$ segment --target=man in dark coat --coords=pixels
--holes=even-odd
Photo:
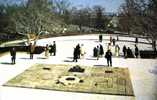
[[[104,50],[102,45],[101,44],[99,45],[100,49],[100,56],[102,57],[104,53]]]
[[[10,51],[12,64],[15,64],[16,62],[16,49],[13,47]]]
[[[51,57],[53,52],[53,56],[57,55],[56,54],[56,45],[55,41],[53,41],[53,45],[48,46],[50,47],[49,52]]]
[[[77,52],[78,59],[80,59],[81,52],[80,47],[80,45],[78,44],[75,49],[76,49],[76,54]]]
[[[136,44],[135,47],[135,56],[137,59],[139,54],[139,50]]]
[[[127,52],[127,49],[125,45],[123,47],[123,54],[125,59],[127,55],[126,56]]]
[[[108,66],[112,66],[112,52],[109,50],[108,50],[105,55],[105,57],[107,60],[107,62]]]
[[[56,54],[56,43],[57,42],[53,41],[53,51],[54,57]]]
[[[75,47],[74,49],[73,56],[73,62],[77,62],[78,60],[77,61],[78,57],[78,51]]]
[[[98,48],[94,47],[93,52],[93,57],[97,57],[97,49]]]
[[[128,47],[127,52],[127,58],[134,58],[134,56],[131,49]]]
[[[50,48],[49,51],[51,57],[52,55],[53,51],[53,47],[52,43],[49,47]]]
[[[112,39],[113,46],[115,46],[115,42],[116,42],[115,38]]]

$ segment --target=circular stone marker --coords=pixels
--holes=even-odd
[[[59,82],[65,84],[63,85],[68,85],[75,84],[80,82],[80,79],[78,77],[74,76],[62,76],[59,80]]]

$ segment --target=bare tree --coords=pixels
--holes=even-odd
[[[125,2],[122,6],[121,8],[122,8],[120,12],[120,25],[121,29],[130,33],[133,34],[143,35],[149,37],[152,41],[152,45],[154,50],[156,50],[157,31],[157,13],[156,15],[157,7],[156,0],[125,0]]]
[[[47,0],[28,0],[28,2],[23,4],[24,5],[17,5],[17,9],[13,12],[11,14],[10,18],[15,25],[15,28],[17,33],[25,35],[27,38],[29,44],[32,39],[34,40],[34,48],[36,44],[36,43],[39,38],[40,35],[47,33],[53,32],[53,33],[58,31],[60,27],[62,22],[60,21],[58,17],[56,17],[52,11],[52,8],[53,4]]]

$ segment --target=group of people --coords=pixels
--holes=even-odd
[[[45,51],[45,57],[48,58],[49,57],[49,53],[51,57],[53,53],[53,56],[56,56],[56,43],[57,42],[53,41],[53,46],[52,44],[50,45],[46,44]]]
[[[118,56],[120,55],[120,48],[118,44],[115,44],[116,40],[111,37],[110,38],[110,43],[108,43],[107,50],[105,54],[105,58],[107,59],[107,64],[108,66],[112,66],[112,48],[113,48],[111,44],[115,47],[115,56],[119,57]],[[73,61],[75,62],[79,61],[77,60],[85,57],[84,56],[86,53],[84,47],[83,43],[82,45],[81,43],[81,47],[80,44],[77,44],[75,48],[74,47],[73,56]],[[135,47],[135,52],[133,55],[133,53],[129,46],[128,49],[124,44],[122,51],[125,59],[126,58],[134,58],[134,56],[134,54],[136,58],[138,58],[139,54],[139,50],[136,44]],[[54,57],[56,54],[56,43],[57,42],[53,41],[53,44],[50,45],[46,44],[45,51],[45,57],[48,58],[48,57],[53,55]],[[101,44],[97,45],[97,46],[93,48],[93,56],[97,58],[98,61],[100,57],[103,57],[104,53],[104,49],[102,44]],[[16,48],[14,47],[10,49],[11,58],[12,64],[15,64],[16,62]],[[33,55],[35,50],[35,47],[31,42],[28,49],[30,54],[30,59],[33,59]]]
[[[97,45],[95,48],[94,46],[93,52],[93,56],[98,58],[96,59],[99,60],[99,57],[102,57],[104,53],[104,50],[102,45],[101,44]]]
[[[79,60],[77,59],[84,58],[85,53],[86,53],[83,46],[84,46],[82,43],[80,47],[80,43],[79,45],[78,43],[74,49],[73,54],[73,62],[77,62]]]
[[[138,58],[139,57],[139,49],[138,49],[137,45],[135,45],[135,53],[133,54],[132,50],[130,49],[130,47],[127,48],[125,45],[123,46],[123,56],[124,56],[124,58],[134,58],[135,57]],[[135,55],[135,56],[134,56]]]
[[[53,42],[53,46],[51,43],[50,47],[47,43],[46,46],[44,49],[45,49],[45,57],[48,58],[50,53],[50,56],[52,56],[52,53],[54,57],[56,54],[56,44],[54,40]],[[14,64],[16,63],[16,48],[14,47],[13,46],[10,50],[11,59],[11,63]],[[28,51],[30,55],[30,59],[33,59],[35,50],[35,46],[31,43],[30,44],[28,47]]]

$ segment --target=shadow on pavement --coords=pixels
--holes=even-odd
[[[8,62],[1,62],[0,64],[9,65],[14,65],[12,63]]]
[[[36,59],[48,59],[44,57],[43,57],[39,57]]]
[[[97,58],[86,58],[86,60],[97,60]]]
[[[71,60],[64,60],[64,62],[74,62]]]
[[[22,59],[27,60],[28,59],[29,60],[31,58],[19,58]]]

